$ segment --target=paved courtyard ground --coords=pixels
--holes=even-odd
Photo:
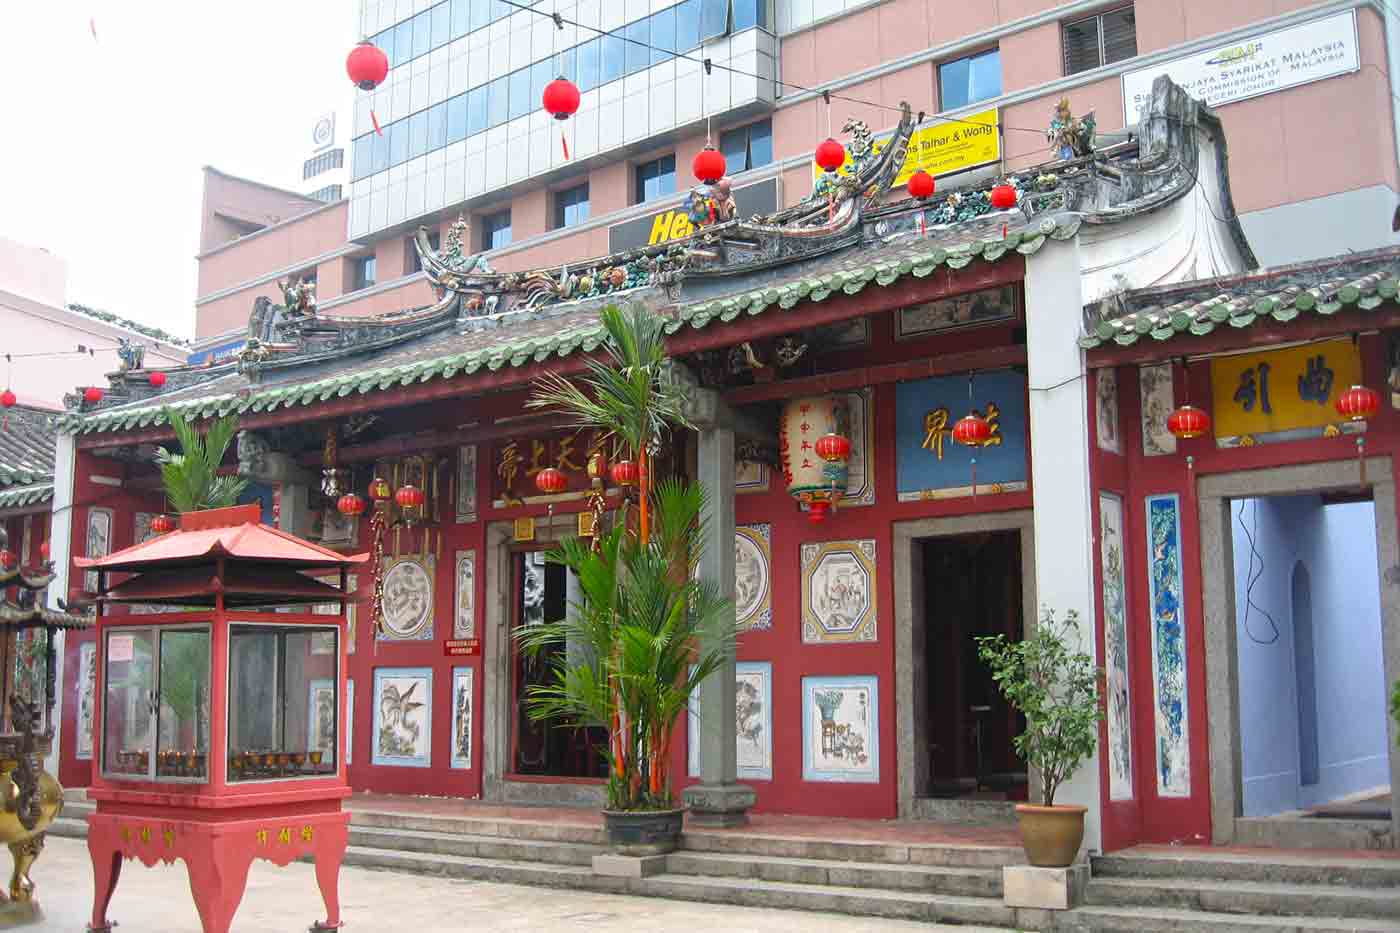
[[[969,933],[974,928],[934,926],[911,922],[736,907],[448,879],[346,867],[341,874],[342,913],[348,933],[397,930],[419,932],[516,930],[668,931],[742,933],[809,931],[816,933],[861,933],[945,930]],[[138,862],[126,862],[108,917],[118,922],[120,933],[199,933],[200,927],[189,891],[184,863],[147,869]],[[232,933],[299,933],[324,916],[311,865],[295,863],[282,870],[265,862],[255,862]],[[39,929],[64,933],[82,933],[90,916],[92,897],[91,869],[85,841],[51,837],[33,873],[47,917]]]

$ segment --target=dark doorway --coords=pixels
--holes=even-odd
[[[1026,800],[1026,769],[1014,753],[1012,739],[1024,729],[1024,720],[1003,700],[985,665],[977,658],[976,636],[1004,634],[1019,640],[1024,632],[1020,531],[1011,530],[932,538],[923,541],[924,595],[926,633],[924,662],[927,691],[927,751],[929,758],[929,796],[1009,800]]]
[[[527,713],[525,700],[530,687],[550,682],[552,667],[570,653],[570,649],[562,646],[547,653],[525,654],[512,645],[514,720],[511,763],[513,774],[571,778],[605,778],[607,773],[602,751],[606,742],[606,730],[599,727],[580,727],[532,720]],[[562,565],[546,562],[543,551],[517,552],[514,560],[515,600],[513,625],[517,628],[563,619],[571,603],[581,599],[571,572]]]

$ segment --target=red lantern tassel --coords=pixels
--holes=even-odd
[[[374,129],[377,135],[382,137],[383,135],[381,127],[373,108],[371,111],[371,117]]]
[[[570,160],[570,156],[567,144],[566,134],[561,129],[561,142],[564,158],[566,161]]]

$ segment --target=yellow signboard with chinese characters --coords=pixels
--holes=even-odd
[[[952,174],[996,162],[1000,159],[999,111],[991,109],[915,130],[911,137],[905,162],[892,183],[892,188],[904,186],[912,174],[921,169],[936,177]],[[877,154],[890,140],[886,137],[874,141],[873,148]],[[852,163],[849,152],[839,174],[848,174]],[[824,171],[813,161],[812,165],[814,180]]]
[[[1214,429],[1217,438],[1246,444],[1272,434],[1277,441],[1315,435],[1340,421],[1335,409],[1336,396],[1361,380],[1361,361],[1358,347],[1349,339],[1344,338],[1301,346],[1211,360]]]

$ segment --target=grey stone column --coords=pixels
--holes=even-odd
[[[699,735],[690,738],[699,742],[702,782],[685,790],[682,798],[691,811],[691,822],[701,825],[733,826],[747,823],[747,811],[756,801],[756,794],[750,787],[736,783],[735,654],[731,646],[723,663],[701,686],[699,709]],[[693,388],[691,419],[699,430],[697,477],[707,492],[705,543],[699,566],[700,579],[715,584],[722,594],[732,595],[735,587],[735,462],[734,455],[735,437],[732,413],[715,391]]]

